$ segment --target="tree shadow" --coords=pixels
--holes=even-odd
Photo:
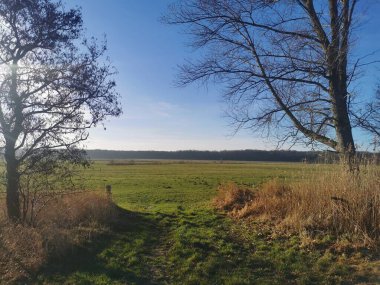
[[[143,284],[152,285],[157,283],[153,281],[152,273],[149,266],[150,253],[159,241],[159,234],[161,230],[157,222],[152,214],[138,213],[129,211],[121,208],[115,205],[117,212],[117,217],[111,223],[111,231],[100,235],[84,245],[73,248],[68,254],[60,258],[51,258],[35,277],[33,281],[37,284],[63,284]]]
[[[269,234],[270,228],[252,225],[245,227],[242,223],[228,220],[225,216],[209,211],[186,212],[181,209],[172,213],[146,213],[132,212],[115,206],[118,214],[112,224],[112,230],[88,243],[78,247],[61,259],[51,259],[34,280],[35,284],[142,284],[146,285],[165,284],[292,284],[299,282],[306,284],[356,284],[360,281],[377,283],[378,278],[369,269],[363,274],[352,274],[353,267],[343,264],[336,264],[334,259],[327,259],[323,251],[315,250],[312,254],[299,248],[297,239],[281,237],[274,238]]]

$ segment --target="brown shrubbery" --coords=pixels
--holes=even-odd
[[[317,233],[327,233],[346,237],[364,244],[378,244],[380,240],[380,169],[376,166],[361,166],[360,174],[352,174],[338,166],[330,171],[317,171],[301,181],[289,183],[285,183],[278,180],[272,180],[255,189],[241,189],[236,185],[230,183],[219,187],[220,191],[214,202],[217,208],[231,211],[231,215],[237,218],[250,217],[257,219],[269,221],[282,229],[304,232],[311,234]],[[246,193],[238,196],[237,193]]]
[[[17,225],[11,224],[3,217],[0,222],[0,283],[10,283],[26,279],[33,275],[49,258],[60,258],[82,243],[89,240],[106,231],[110,223],[114,218],[116,214],[116,209],[113,203],[102,194],[90,192],[71,194],[57,197],[49,202],[41,211],[36,222],[33,226],[27,225]]]
[[[213,202],[216,207],[222,210],[233,211],[231,212],[236,213],[239,211],[248,203],[252,200],[254,196],[252,190],[247,188],[242,188],[232,182],[228,182],[230,183],[223,184],[218,187],[218,191],[219,195],[215,197]]]

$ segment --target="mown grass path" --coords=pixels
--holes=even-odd
[[[105,162],[97,162],[90,171],[85,172],[88,188],[102,188],[106,184],[113,185],[113,198],[119,206],[119,216],[112,231],[93,241],[81,249],[77,249],[60,260],[53,260],[36,278],[36,284],[356,284],[362,282],[376,284],[380,279],[376,274],[376,266],[380,265],[377,261],[366,261],[365,257],[339,254],[324,250],[324,245],[330,243],[329,238],[320,242],[321,248],[303,248],[299,236],[275,237],[270,234],[270,226],[266,225],[242,223],[232,220],[211,208],[210,202],[216,191],[217,185],[230,180],[242,184],[252,186],[274,177],[281,177],[285,179],[299,179],[315,168],[306,165],[296,164],[239,163],[233,164],[209,163],[197,163],[151,162],[110,165]]]

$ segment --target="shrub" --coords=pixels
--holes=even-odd
[[[256,191],[254,198],[243,206],[241,210],[235,213],[235,216],[240,217],[255,216],[259,216],[260,218],[273,220],[274,219],[284,219],[289,212],[294,198],[294,192],[293,194],[290,187],[277,179],[275,179],[265,183],[261,186],[260,191]]]
[[[114,204],[104,195],[92,192],[82,192],[84,193],[70,194],[56,197],[48,202],[39,214],[34,226],[23,224],[15,225],[8,222],[3,217],[0,222],[0,284],[7,283],[18,282],[23,279],[27,279],[51,258],[61,258],[71,251],[77,246],[92,239],[107,230],[117,213]]]
[[[227,183],[219,185],[218,190],[218,195],[214,198],[213,203],[215,207],[221,210],[226,210],[235,212],[243,208],[246,204],[252,200],[254,196],[252,190],[247,188],[242,188],[232,182]]]

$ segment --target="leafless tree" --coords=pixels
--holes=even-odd
[[[112,76],[114,72],[113,67],[102,57],[106,49],[105,45],[97,45],[94,39],[89,41],[83,38],[82,17],[79,9],[65,9],[60,1],[42,0],[1,0],[0,5],[0,131],[6,165],[6,199],[8,215],[12,220],[20,219],[20,176],[27,171],[25,167],[33,167],[49,153],[65,151],[68,160],[76,160],[78,156],[77,146],[88,137],[88,129],[103,121],[108,116],[118,116],[121,111],[118,101],[118,96]]]
[[[351,34],[358,0],[184,0],[172,5],[170,11],[164,21],[171,24],[183,25],[192,36],[192,46],[203,51],[203,57],[182,66],[179,79],[180,85],[186,85],[196,81],[206,82],[212,80],[226,88],[225,98],[229,104],[229,114],[239,128],[246,127],[254,130],[265,129],[271,131],[276,130],[280,141],[300,142],[322,144],[342,154],[350,166],[356,151],[352,130],[352,115],[356,114],[359,119],[364,119],[353,106],[352,101],[354,97],[350,86],[361,64],[360,60],[353,61],[351,53]]]
[[[377,141],[380,137],[380,86],[375,93],[375,94],[371,101],[363,106],[359,111],[353,114],[354,124],[360,127],[370,133],[374,136],[374,140]],[[376,148],[376,144],[374,147]]]
[[[28,225],[35,226],[39,216],[44,208],[53,200],[62,198],[64,195],[73,194],[79,192],[85,191],[83,171],[83,167],[89,167],[91,162],[86,159],[86,154],[84,150],[74,149],[69,151],[65,150],[40,149],[42,151],[36,152],[26,160],[22,164],[19,168],[20,178],[20,184],[19,188],[20,196],[20,209],[21,215],[20,222]]]

